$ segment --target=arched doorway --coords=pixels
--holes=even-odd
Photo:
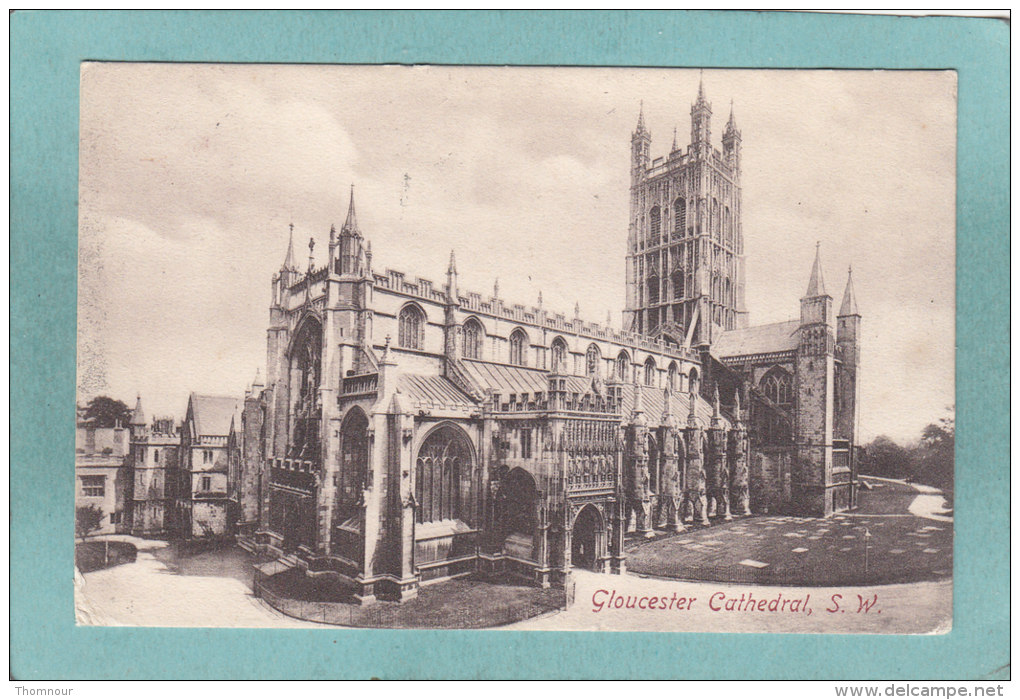
[[[601,570],[602,553],[604,538],[604,528],[601,514],[594,506],[589,504],[582,508],[575,518],[571,535],[571,560],[572,566],[596,571]]]
[[[508,473],[502,481],[494,504],[495,510],[496,530],[501,541],[504,552],[530,561],[534,561],[534,540],[536,521],[537,490],[533,477],[523,468],[515,468]]]

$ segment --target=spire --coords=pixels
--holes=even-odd
[[[140,395],[138,393],[135,407],[130,420],[130,425],[146,425],[145,415],[142,406]]]
[[[537,304],[540,309],[543,305],[543,295],[541,290],[539,290],[538,295]]]
[[[499,282],[498,277],[497,277],[494,282],[493,293],[493,298],[498,300],[499,296]]]
[[[724,133],[724,137],[735,137],[739,138],[740,134],[736,124],[733,100],[731,98],[730,112],[728,121]]]
[[[289,226],[289,240],[288,247],[283,267],[284,270],[295,270],[293,243],[293,234],[294,226],[292,222]]]
[[[678,127],[674,126],[673,141],[671,149],[671,153],[679,151],[678,143],[677,128]]]
[[[811,297],[823,296],[826,295],[820,257],[820,242],[816,242],[816,254],[812,269],[808,288],[805,297]]]
[[[261,379],[261,368],[257,368],[255,377],[251,385],[253,389],[256,387],[262,387],[263,383]]]
[[[607,328],[612,326],[612,318],[611,311],[607,311],[606,324]]]
[[[575,302],[574,313],[574,318],[580,318],[580,311],[579,302]]]
[[[675,425],[674,420],[673,422],[674,415],[672,399],[672,393],[668,387],[664,389],[663,417],[663,423],[666,424]]]
[[[454,250],[451,249],[449,264],[447,272],[450,275],[457,275],[455,256]]]
[[[342,228],[342,234],[360,234],[356,218],[354,195],[354,186],[352,183],[350,191],[350,195],[349,208],[345,222]]]
[[[310,237],[308,247],[309,247],[309,251],[308,270],[311,271],[314,267],[314,250],[315,242],[314,238]]]
[[[703,69],[699,71],[699,84],[697,102],[700,103],[705,102],[704,92],[703,87]]]
[[[741,421],[740,391],[738,387],[735,391],[734,398],[733,411],[735,419],[739,422]]]
[[[639,104],[639,114],[638,121],[636,129],[636,133],[646,132],[646,130],[643,112],[643,100],[641,100]]]
[[[856,301],[852,277],[852,265],[848,270],[848,278],[840,310],[838,316],[844,316],[859,315],[858,307]]]

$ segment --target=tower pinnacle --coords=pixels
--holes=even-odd
[[[820,241],[816,243],[816,254],[812,268],[811,274],[807,291],[805,297],[811,297],[823,296],[826,295],[820,257]]]
[[[289,226],[289,238],[288,247],[283,266],[284,270],[295,270],[293,243],[293,236],[294,226],[292,222]]]
[[[350,190],[349,208],[345,222],[342,228],[342,233],[347,235],[356,234],[360,234],[356,218],[355,204],[354,199],[354,186],[352,183]]]
[[[859,315],[858,307],[856,301],[852,277],[852,265],[848,270],[848,275],[847,282],[841,306],[839,312],[838,316],[846,316]]]
[[[637,133],[645,132],[646,130],[644,119],[643,110],[643,100],[641,100],[639,104],[639,113],[637,125],[636,130]]]
[[[136,400],[136,404],[130,420],[130,425],[145,425],[146,422],[141,399],[140,394],[138,394]]]

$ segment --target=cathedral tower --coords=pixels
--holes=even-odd
[[[631,167],[631,202],[626,267],[627,293],[624,328],[686,346],[711,344],[721,331],[745,327],[743,236],[741,222],[740,155],[741,136],[732,111],[723,136],[721,152],[711,144],[711,106],[700,83],[697,98],[691,108],[691,142],[685,152],[674,143],[668,155],[650,160],[651,135],[645,126],[643,108],[632,136]]]

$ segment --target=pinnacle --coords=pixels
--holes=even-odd
[[[816,245],[816,254],[812,269],[808,288],[805,297],[812,297],[823,296],[826,294],[820,258],[820,241]]]
[[[848,275],[847,282],[841,306],[838,315],[843,316],[859,315],[852,278],[852,266],[848,270]]]
[[[351,185],[350,193],[349,208],[345,222],[342,228],[342,232],[346,234],[355,233],[359,233],[358,224],[357,225],[354,197],[354,184]]]

